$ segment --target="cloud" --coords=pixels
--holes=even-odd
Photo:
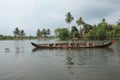
[[[6,35],[10,34],[11,36],[13,31],[15,27],[18,27],[25,30],[27,35],[31,35],[35,34],[35,33],[38,28],[42,29],[45,28],[49,28],[53,30],[58,27],[67,27],[67,25],[65,21],[65,14],[70,11],[73,16],[74,16],[74,20],[71,25],[76,25],[75,21],[80,17],[83,17],[84,21],[91,24],[97,24],[102,18],[106,18],[107,21],[111,23],[117,22],[115,21],[118,20],[120,15],[120,9],[119,11],[120,5],[119,7],[120,1],[118,0],[90,0],[92,1],[84,0],[0,0],[0,32],[1,32],[0,34],[5,34],[5,28],[13,29],[10,31],[11,30],[7,31]],[[1,28],[4,27],[4,29]]]
[[[120,16],[119,12],[120,12],[119,10],[120,6],[116,4],[120,3],[120,1],[114,0],[93,0],[90,2],[88,2],[85,0],[83,2],[82,8],[76,10],[77,14],[76,12],[75,15],[76,19],[79,15],[80,16],[86,19],[87,22],[91,24],[97,24],[102,18],[106,18],[108,21],[108,22],[112,23],[115,22],[115,19],[119,19],[120,18],[115,18],[115,16],[112,16],[116,14],[119,15],[116,17]],[[113,21],[108,19],[110,18],[108,17],[112,17]],[[80,5],[79,7],[81,7]]]

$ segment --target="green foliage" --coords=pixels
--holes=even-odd
[[[69,32],[67,28],[59,28],[55,29],[55,31],[54,32],[59,39],[60,40],[68,40],[70,38],[79,38],[80,36],[78,32],[78,28],[77,30],[76,26],[72,26],[71,32]]]
[[[60,41],[61,40],[68,40],[69,36],[69,32],[67,28],[59,28],[55,29],[54,33],[56,34]]]
[[[105,39],[106,37],[106,31],[102,28],[98,28],[96,32],[96,35],[98,39]]]
[[[50,29],[47,29],[46,31],[47,35],[50,35],[51,32]]]
[[[0,35],[0,40],[13,40],[13,37],[12,36],[8,36]]]
[[[82,17],[80,17],[76,22],[78,26],[81,25],[83,25],[84,24],[84,20],[83,22]]]
[[[120,36],[120,25],[116,25],[115,27],[114,25],[114,33],[113,31],[114,35],[115,36]]]
[[[72,26],[71,32],[70,33],[70,37],[73,38],[79,38],[80,36],[78,32],[78,28],[77,30],[76,26]]]
[[[36,33],[37,37],[42,37],[42,33],[43,35],[42,30],[41,32],[39,28]]]
[[[90,30],[88,34],[88,37],[91,38],[96,38],[96,31],[94,30]]]
[[[70,12],[69,11],[66,15],[65,21],[69,24],[69,22],[70,24],[73,19],[74,21],[74,19]]]
[[[15,28],[15,31],[14,29],[13,33],[15,37],[15,38],[19,36],[20,32],[19,28]]]
[[[44,37],[48,36],[47,35],[47,32],[45,28],[42,30],[42,32]]]
[[[84,33],[88,33],[89,31],[93,29],[93,26],[89,25],[91,24],[86,24],[86,22],[83,27],[83,29]]]
[[[20,31],[20,35],[22,38],[26,35],[25,34],[24,30],[22,30]]]
[[[88,37],[91,38],[104,39],[106,38],[106,33],[105,29],[104,29],[101,27],[100,27],[95,30],[90,30],[88,34]]]
[[[104,39],[112,37],[119,37],[120,35],[120,20],[118,21],[116,25],[112,25],[107,23],[105,18],[102,19],[99,24],[93,25],[88,24],[83,21],[82,18],[81,16],[76,22],[79,27],[80,25],[80,29],[78,32],[78,29],[74,26],[73,25],[71,31],[67,31],[69,32],[66,31],[66,35],[64,30],[62,29],[64,28],[59,28],[55,30],[56,37],[57,35],[61,41],[62,40],[66,39],[66,37],[69,38],[78,38],[83,37],[87,38],[85,37],[99,39]],[[71,23],[71,22],[74,18],[72,16],[70,12],[69,11],[66,15],[66,19],[65,19],[67,23]],[[83,25],[83,28],[81,28],[81,25]]]
[[[109,39],[111,36],[111,38],[114,37],[112,38],[116,37],[114,38],[118,37],[119,39],[120,35],[120,19],[118,20],[116,24],[109,24],[107,23],[105,18],[102,19],[99,24],[92,25],[88,24],[87,23],[83,21],[82,17],[80,17],[77,21],[76,19],[76,24],[81,27],[80,28],[79,30],[75,27],[77,26],[73,26],[72,25],[71,30],[70,32],[67,28],[58,28],[54,30],[54,32],[59,39],[60,40],[66,40],[72,38],[79,38],[80,40],[81,36],[83,38],[88,38],[86,37],[90,38],[103,39],[107,39],[105,38]],[[19,39],[24,38],[35,39],[39,37],[40,38],[47,38],[49,37],[50,39],[50,36],[49,36],[51,32],[50,29],[45,29],[45,28],[41,30],[39,28],[36,32],[37,37],[35,36],[24,36],[26,35],[24,30],[20,30],[20,29],[16,27],[13,32],[14,36],[15,37],[11,36],[8,36],[0,35],[0,40],[9,39]],[[74,21],[74,18],[69,11],[65,16],[67,17],[65,19],[66,23],[70,24],[73,19]],[[83,27],[80,26],[82,25]],[[53,36],[52,38],[54,38]]]
[[[117,25],[120,25],[120,18],[118,22],[117,20]]]
[[[25,33],[23,29],[21,30],[18,29],[20,28],[15,28],[15,30],[13,32],[15,39],[23,38],[25,35]]]
[[[82,31],[81,26],[85,24],[85,23],[82,19],[82,17],[80,17],[76,22],[77,25],[80,26],[79,31],[80,34],[82,34]]]
[[[50,36],[50,31],[51,33],[50,29],[46,29],[44,28],[41,32],[39,28],[36,33],[37,37],[41,38],[44,37],[46,38],[49,34]]]

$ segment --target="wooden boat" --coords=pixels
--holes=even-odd
[[[113,39],[112,41],[104,43],[88,43],[90,42],[84,43],[56,43],[42,44],[38,44],[31,42],[32,45],[37,48],[73,48],[71,49],[78,48],[98,48],[107,47],[111,46],[114,42]]]

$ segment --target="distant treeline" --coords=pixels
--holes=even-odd
[[[41,39],[45,40],[50,39],[54,39],[55,37],[56,36],[52,36],[42,37],[40,38],[36,36],[27,36],[21,37],[9,36],[0,35],[0,40],[25,40],[32,39],[36,39],[43,40]]]
[[[13,35],[15,36],[10,36],[0,35],[0,40],[18,40],[23,39],[21,40],[26,39],[53,39],[54,37],[55,36],[50,36],[51,32],[50,29],[45,29],[45,28],[41,30],[39,28],[36,32],[36,36],[30,36],[32,35],[29,36],[28,37],[23,29],[21,31],[19,28],[15,28],[14,32],[13,30]]]
[[[105,18],[103,18],[100,22],[100,23],[93,25],[91,25],[87,23],[84,21],[83,20],[82,17],[78,18],[78,20],[76,20],[76,23],[78,27],[79,25],[79,29],[78,30],[76,26],[69,26],[69,28],[56,28],[55,31],[56,36],[60,39],[58,40],[62,40],[75,39],[120,39],[120,19],[115,23],[117,24],[110,24],[106,22]],[[74,19],[74,18],[69,11],[66,15],[65,22],[66,20],[66,23],[70,24]]]
[[[58,38],[60,39],[58,40],[68,40],[75,39],[73,40],[84,39],[120,39],[120,19],[115,23],[117,24],[111,24],[107,23],[105,18],[103,18],[100,22],[100,23],[93,25],[86,23],[82,18],[81,16],[80,19],[79,17],[77,21],[76,19],[76,26],[72,25],[74,26],[70,26],[65,28],[57,28],[54,30],[55,36],[51,36],[50,37],[51,33],[50,29],[46,29],[44,28],[40,30],[41,29],[37,29],[36,32],[36,36],[27,36],[24,30],[22,29],[20,30],[19,28],[15,28],[15,30],[13,32],[14,36],[8,36],[0,35],[0,40],[4,40],[9,39],[13,40],[16,39],[52,39],[57,37]],[[65,19],[66,23],[70,24],[74,19],[74,18],[71,14],[69,11],[65,16],[67,17]],[[76,27],[79,26],[79,29]]]

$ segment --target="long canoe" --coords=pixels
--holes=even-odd
[[[95,42],[91,43],[88,42],[84,43],[56,43],[42,44],[38,44],[31,42],[32,45],[36,48],[73,48],[71,49],[78,48],[98,48],[107,47],[111,46],[114,42],[115,41],[108,41],[110,42],[100,43],[93,43]]]

